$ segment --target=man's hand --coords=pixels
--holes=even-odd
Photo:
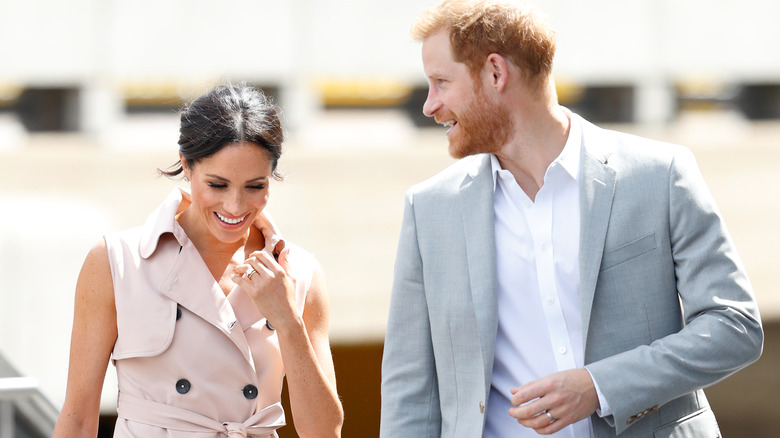
[[[584,369],[573,369],[552,374],[511,390],[512,394],[511,402],[516,407],[509,409],[509,414],[515,418],[522,425],[533,429],[540,434],[552,434],[571,424],[583,419],[594,413],[599,406],[598,397],[591,377],[588,371]]]

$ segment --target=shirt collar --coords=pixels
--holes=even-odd
[[[570,123],[568,136],[563,149],[559,155],[548,167],[548,172],[556,165],[561,166],[572,179],[579,182],[579,165],[582,146],[582,127],[579,120],[565,107],[561,107],[564,111],[568,118]],[[490,154],[493,179],[494,184],[493,187],[495,191],[499,172],[503,170],[497,158],[494,154]]]

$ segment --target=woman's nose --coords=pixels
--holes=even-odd
[[[245,204],[244,197],[240,190],[238,190],[231,193],[225,203],[224,206],[226,213],[236,216],[242,215],[244,212],[244,208]]]

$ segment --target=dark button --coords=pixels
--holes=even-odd
[[[182,315],[182,311],[180,307],[177,307],[176,316],[176,320],[178,320],[180,319]]]
[[[258,390],[256,386],[251,384],[247,384],[243,389],[243,395],[248,399],[254,399],[256,398],[258,394]]]
[[[271,330],[275,330],[274,328],[266,318],[266,324],[265,322],[266,327],[270,329]]]
[[[190,382],[186,379],[181,379],[176,382],[176,388],[177,392],[181,394],[185,394],[190,390],[191,386]]]

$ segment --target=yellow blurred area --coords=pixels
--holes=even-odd
[[[322,103],[326,106],[394,106],[403,105],[410,97],[412,90],[412,86],[397,79],[361,79],[328,78],[315,80],[315,87],[322,99]]]

